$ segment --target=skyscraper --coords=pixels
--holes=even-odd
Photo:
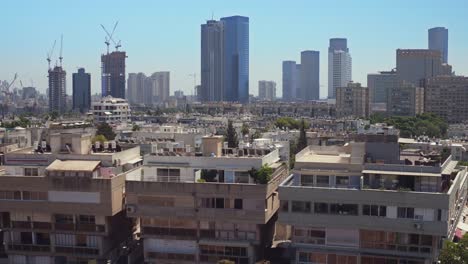
[[[352,61],[347,44],[347,39],[343,38],[332,38],[330,40],[328,52],[328,98],[336,98],[336,87],[346,87],[351,80],[352,82]]]
[[[222,21],[209,20],[206,24],[201,24],[201,93],[200,97],[202,101],[224,101],[224,29]]]
[[[156,72],[151,75],[151,79],[153,83],[153,97],[156,102],[163,102],[167,100],[168,100],[170,93],[170,72],[168,71],[163,71],[161,72]]]
[[[116,51],[101,55],[101,67],[102,73],[101,77],[102,87],[102,97],[106,96],[111,95],[112,97],[125,99],[125,86],[126,82],[125,65],[126,53],[123,51]]]
[[[296,99],[297,97],[297,90],[299,81],[297,77],[298,77],[297,71],[297,65],[295,61],[283,61],[282,66],[282,96],[283,100],[287,101],[291,101]]]
[[[320,61],[319,60],[319,51],[313,51],[310,50],[306,51],[301,51],[301,62],[300,81],[301,85],[300,90],[300,98],[307,100],[319,100],[320,98],[319,68]]]
[[[428,30],[428,48],[431,50],[439,50],[441,53],[442,57],[442,61],[443,63],[447,63],[448,59],[448,31],[449,30],[444,27],[435,27]]]
[[[137,104],[144,103],[145,101],[145,79],[147,78],[145,74],[140,72],[141,73],[129,73],[128,84],[128,93],[129,103],[133,104]]]
[[[428,78],[433,77],[440,75],[443,71],[442,66],[442,59],[440,51],[436,50],[420,49],[397,49],[396,56],[397,71],[398,81],[405,81],[410,83],[418,87],[424,87],[424,80]]]
[[[241,16],[222,17],[221,19],[224,29],[224,95],[225,101],[237,101],[243,103],[248,103],[249,99],[249,18]]]
[[[82,114],[83,113],[89,110],[91,105],[91,78],[90,73],[86,73],[84,68],[79,68],[77,73],[73,73],[72,78],[73,83],[72,87],[73,93],[73,109],[79,110]]]
[[[276,100],[276,83],[273,81],[268,81],[262,80],[258,82],[259,95],[259,99],[263,100],[267,100],[272,101]]]
[[[56,66],[52,69],[49,69],[48,73],[49,87],[48,92],[49,90],[49,112],[56,112],[60,114],[66,112],[66,73],[61,66]]]

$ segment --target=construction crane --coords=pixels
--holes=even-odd
[[[10,98],[12,94],[12,92],[10,92],[10,89],[16,80],[18,76],[18,75],[16,72],[13,79],[7,86],[6,89],[2,91],[4,93],[5,97],[4,103],[2,109],[2,115],[4,118],[5,114],[5,110],[8,110],[8,106],[10,102]]]
[[[50,70],[51,57],[52,57],[56,43],[56,41],[55,39],[53,45],[51,49],[47,54],[48,68]]]
[[[59,59],[60,63],[60,67],[62,67],[62,62],[63,58],[62,54],[63,48],[63,33],[61,36],[61,41],[60,52]]]
[[[118,48],[121,47],[121,41],[119,40],[120,41],[116,43],[114,39],[113,38],[114,33],[119,21],[115,21],[117,22],[115,23],[111,33],[106,29],[104,25],[101,24],[101,26],[107,35],[107,37],[105,37],[105,43],[107,47],[107,53],[109,53],[109,48],[110,42],[108,41],[112,41],[114,44],[117,51],[118,51]]]

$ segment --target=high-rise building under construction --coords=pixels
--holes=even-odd
[[[101,63],[102,73],[101,77],[102,87],[102,96],[104,97],[110,95],[116,98],[125,98],[125,87],[126,79],[125,66],[126,52],[122,51],[113,51],[113,52],[101,55]]]
[[[61,66],[56,66],[52,69],[49,69],[48,73],[49,85],[49,112],[56,112],[60,114],[66,112],[66,73]]]

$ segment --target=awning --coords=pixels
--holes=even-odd
[[[142,159],[140,158],[136,158],[131,160],[130,160],[125,164],[135,164],[142,161]]]
[[[437,177],[441,177],[441,174],[437,173],[416,172],[401,171],[379,170],[363,170],[362,173],[365,174],[375,174],[392,175],[411,176],[420,176]]]

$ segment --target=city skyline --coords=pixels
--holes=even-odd
[[[5,4],[5,14],[0,20],[5,26],[1,35],[6,36],[0,56],[7,62],[0,66],[0,80],[11,80],[16,71],[20,80],[29,85],[31,78],[38,90],[44,93],[47,87],[47,69],[46,54],[50,49],[54,40],[64,34],[63,65],[65,71],[75,72],[78,67],[85,67],[92,77],[92,93],[100,92],[100,55],[105,53],[104,34],[99,24],[112,25],[117,19],[119,23],[115,36],[122,41],[122,50],[128,53],[126,72],[144,72],[171,71],[171,94],[176,90],[182,90],[188,95],[193,93],[193,78],[189,74],[197,73],[197,83],[200,82],[200,26],[214,14],[214,19],[227,16],[242,15],[250,18],[250,76],[249,81],[250,93],[258,94],[256,82],[265,79],[276,81],[278,87],[282,87],[282,61],[289,60],[300,61],[299,53],[303,50],[316,50],[326,55],[329,38],[346,37],[353,56],[353,81],[366,84],[367,74],[396,68],[395,53],[396,48],[408,49],[427,48],[427,29],[434,27],[446,27],[450,35],[449,43],[450,63],[458,75],[467,75],[468,61],[466,51],[463,47],[468,40],[463,27],[467,19],[463,15],[463,1],[451,1],[450,5],[435,8],[436,1],[427,1],[375,3],[364,1],[358,4],[341,1],[324,2],[319,7],[305,1],[297,1],[289,3],[268,2],[268,8],[264,8],[265,1],[228,3],[219,3],[215,1],[205,1],[201,3],[183,3],[191,8],[180,8],[181,0],[170,3],[138,1],[138,5],[131,6],[132,12],[128,12],[128,2],[118,1],[111,6],[108,2],[93,3],[92,9],[87,1],[76,3],[71,7],[66,3],[47,1],[19,1]],[[322,56],[320,62],[321,98],[327,97],[327,59]],[[86,10],[88,16],[81,16],[79,10]],[[316,9],[318,16],[306,15]],[[71,88],[71,78],[67,78],[67,86]],[[58,56],[57,46],[52,64]],[[171,24],[170,30],[162,26]],[[418,8],[426,12],[414,12]],[[279,88],[278,97],[283,93]],[[341,8],[335,9],[338,2]],[[153,12],[161,9],[165,12]],[[399,20],[392,19],[397,15]],[[147,34],[153,30],[155,34]]]

